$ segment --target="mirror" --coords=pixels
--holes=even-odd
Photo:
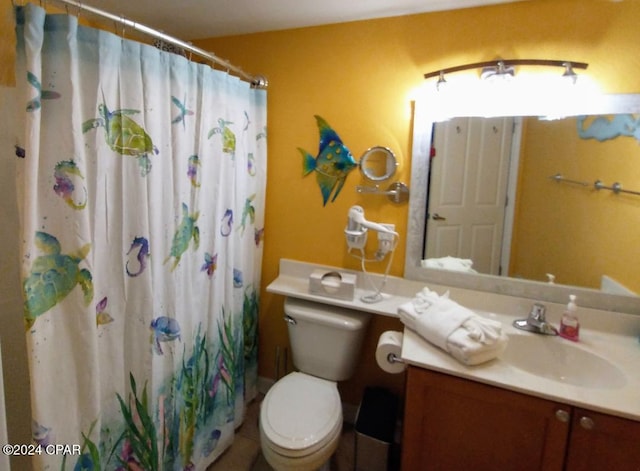
[[[368,149],[362,156],[359,163],[360,170],[365,178],[371,181],[383,181],[389,179],[395,174],[398,163],[393,152],[388,148],[381,146],[375,146]]]
[[[577,161],[588,159],[585,146],[607,147],[620,139],[602,141],[576,137],[575,142],[569,142],[566,131],[578,135],[577,116],[640,113],[640,95],[591,95],[578,100],[557,95],[552,99],[543,96],[527,101],[517,96],[483,98],[484,109],[478,106],[478,100],[458,94],[436,96],[416,102],[414,109],[412,176],[405,265],[405,277],[435,283],[518,296],[544,301],[566,303],[569,293],[577,294],[582,306],[640,314],[638,298],[631,295],[603,292],[592,277],[586,281],[580,278],[581,270],[562,268],[556,263],[559,257],[577,251],[573,256],[586,258],[598,265],[605,257],[581,245],[580,241],[590,239],[596,228],[603,228],[610,238],[599,245],[617,249],[632,228],[630,223],[640,212],[640,196],[627,195],[617,201],[611,200],[623,195],[596,189],[591,185],[599,178],[607,184],[626,179],[629,189],[640,190],[640,183],[637,177],[640,166],[640,150],[636,139],[625,137],[631,143],[629,155],[599,155],[593,174],[582,174]],[[430,160],[432,136],[446,141],[448,135],[473,134],[469,127],[487,127],[487,134],[499,145],[515,151],[520,158],[518,165],[508,164],[504,172],[488,166],[470,167],[465,163],[457,166],[458,178],[470,179],[459,173],[462,166],[487,185],[483,197],[494,196],[499,186],[517,202],[506,222],[517,242],[509,248],[509,236],[502,240],[502,227],[484,234],[498,248],[493,265],[482,259],[473,268],[480,273],[424,268],[422,259],[448,256],[446,244],[458,239],[450,233],[442,235],[435,249],[429,245],[439,236],[429,233],[434,228],[451,226],[443,209],[431,207],[434,199],[430,191],[437,191],[445,199],[455,197],[462,185],[448,185],[449,193],[437,188],[443,179],[435,175],[440,170]],[[622,229],[608,227],[610,218],[596,210],[601,201],[636,214]],[[627,255],[617,255],[617,260],[626,263],[637,258],[638,247],[629,242]],[[544,146],[539,136],[541,132],[556,132],[551,149]],[[636,170],[610,171],[614,162],[623,159]],[[573,185],[550,178],[559,172],[567,179],[586,182],[589,186]],[[539,116],[566,116],[561,120],[540,120]],[[546,272],[556,276],[555,284],[547,283]],[[511,124],[511,117],[515,117],[515,133],[506,132]],[[580,121],[584,131],[595,118]],[[569,148],[576,148],[581,154],[569,157]],[[456,258],[467,260],[469,252],[460,252]],[[552,239],[548,246],[539,242],[544,239]],[[640,269],[635,263],[636,280]],[[572,210],[572,204],[577,204],[580,210]],[[483,257],[492,250],[481,250]],[[598,276],[607,275],[606,268]]]

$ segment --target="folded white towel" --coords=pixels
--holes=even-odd
[[[467,365],[475,365],[492,359],[499,355],[506,348],[507,337],[502,331],[502,327],[499,322],[482,317],[470,310],[449,299],[449,292],[441,296],[425,287],[421,292],[417,293],[414,299],[398,307],[398,314],[402,322],[431,343],[448,352],[458,360]]]
[[[398,310],[401,320],[409,318],[409,326],[430,342],[445,350],[448,337],[475,313],[448,299],[448,296],[439,297],[435,292],[427,292],[423,290],[410,302],[403,304]]]
[[[462,328],[455,331],[449,338],[447,344],[447,351],[456,359],[462,363],[469,366],[480,364],[491,360],[499,356],[506,349],[508,338],[505,333],[500,334],[496,341],[490,344],[486,344],[470,339],[469,332]],[[485,321],[490,319],[484,319]]]
[[[465,259],[448,256],[438,258],[430,258],[422,260],[421,263],[422,267],[427,268],[445,269],[449,270],[466,272],[471,273],[477,273],[477,271],[472,268],[474,262],[470,259]]]

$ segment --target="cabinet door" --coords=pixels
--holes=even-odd
[[[607,470],[623,471],[630,470],[636,471],[640,470],[640,423],[633,421],[580,409],[574,409],[569,448],[567,459],[567,471]]]
[[[402,471],[431,470],[518,471],[535,470],[553,471],[563,469],[564,453],[568,435],[570,410],[567,406],[467,380],[410,366],[408,369],[402,445]]]

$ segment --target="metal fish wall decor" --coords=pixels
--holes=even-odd
[[[315,170],[317,182],[320,188],[324,207],[330,198],[332,203],[335,200],[344,185],[347,175],[358,165],[348,148],[344,145],[341,139],[337,134],[322,117],[315,115],[320,135],[319,152],[315,158],[303,149],[298,148],[303,158],[303,175],[306,176]]]

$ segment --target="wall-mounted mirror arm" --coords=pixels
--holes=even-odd
[[[410,192],[408,186],[402,182],[394,182],[388,186],[386,190],[380,189],[379,185],[371,186],[363,186],[359,185],[355,188],[358,193],[367,194],[386,195],[391,202],[396,203],[403,203],[408,201]]]
[[[356,186],[357,193],[384,195],[388,196],[389,200],[395,203],[403,203],[409,200],[409,190],[406,184],[399,182],[391,183],[386,190],[380,188],[378,183],[389,179],[395,174],[398,164],[395,155],[391,149],[381,146],[375,146],[366,150],[362,156],[359,163],[359,167],[362,174],[365,179],[377,183],[372,186]]]

